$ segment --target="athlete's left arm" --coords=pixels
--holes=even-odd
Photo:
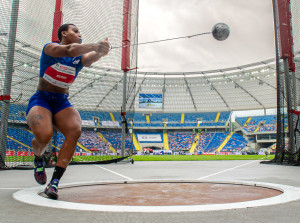
[[[91,66],[94,62],[98,61],[98,60],[105,55],[98,53],[97,53],[94,51],[83,55],[82,54],[81,62],[83,65],[83,66],[87,67]]]
[[[93,51],[82,55],[81,62],[85,67],[91,66],[93,63],[97,61],[102,57],[108,54],[109,50],[110,50],[110,46],[108,40],[108,38],[107,38],[102,42],[103,44],[103,48],[102,46],[101,52],[99,52]]]

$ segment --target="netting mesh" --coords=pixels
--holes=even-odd
[[[38,1],[33,0],[21,1],[4,0],[0,2],[1,7],[0,20],[0,95],[11,95],[11,101],[0,101],[2,122],[5,121],[5,111],[8,116],[7,134],[1,136],[1,152],[2,164],[11,167],[30,164],[33,160],[31,142],[33,136],[26,124],[26,117],[25,112],[29,99],[36,92],[39,76],[39,63],[42,47],[47,43],[51,42],[55,4],[56,0]],[[121,147],[121,110],[123,99],[123,70],[121,72],[122,48],[117,48],[110,51],[109,55],[102,58],[91,66],[83,69],[70,89],[69,100],[79,112],[83,121],[83,132],[76,149],[74,159],[81,160],[91,159],[92,155],[98,155],[93,159],[104,160],[118,157]],[[82,35],[83,43],[95,43],[108,38],[112,46],[122,46],[123,20],[123,0],[110,1],[104,0],[64,0],[62,5],[63,23],[73,23],[78,27]],[[136,70],[128,72],[126,97],[127,101],[126,105],[127,117],[131,117],[134,111]],[[131,27],[131,44],[137,44],[138,0],[132,0]],[[64,139],[61,133],[54,131],[53,139],[46,152],[54,154],[58,151]],[[7,59],[13,55],[13,71],[11,83],[7,82]],[[135,68],[137,64],[137,46],[132,46],[130,52],[131,62],[130,67]],[[15,51],[9,55],[9,40],[13,38],[9,35],[16,26]],[[126,137],[126,154],[131,153],[133,146],[129,133]],[[17,21],[13,22],[12,17],[13,7],[18,7],[17,14]],[[10,93],[5,92],[8,83],[11,87]],[[6,129],[3,123],[1,129],[2,133]],[[5,106],[9,106],[9,111],[6,111]],[[2,158],[5,157],[5,164]]]
[[[292,29],[293,39],[294,47],[293,45],[294,50],[295,58],[294,56],[295,69],[295,73],[292,74],[292,81],[293,85],[292,86],[293,102],[295,111],[300,111],[300,98],[299,94],[300,90],[300,20],[299,22],[300,14],[300,2],[296,0],[292,0],[291,2],[292,24]],[[293,114],[293,123],[294,137],[294,141],[295,149],[290,150],[292,154],[291,161],[300,164],[300,158],[299,154],[300,142],[299,119],[299,115],[297,114]]]
[[[300,8],[300,2],[296,0],[291,0],[290,3],[291,20],[293,44],[292,49],[293,49],[295,68],[295,72],[290,71],[288,72],[283,69],[289,65],[284,63],[282,59],[277,66],[277,100],[278,104],[277,115],[277,143],[276,156],[275,158],[276,162],[298,164],[300,163],[299,150],[300,143],[299,120],[299,114],[298,116],[300,97],[299,98],[300,86],[300,66],[299,62],[300,56],[300,28],[299,24]]]

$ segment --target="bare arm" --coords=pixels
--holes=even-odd
[[[45,54],[54,57],[75,57],[94,51],[99,53],[100,43],[96,44],[79,44],[75,43],[67,45],[60,45],[55,43],[51,43],[46,46],[44,50]]]
[[[91,64],[97,61],[102,57],[108,54],[109,50],[110,50],[110,46],[108,40],[108,38],[107,38],[102,42],[100,42],[101,46],[100,48],[102,48],[97,52],[95,51],[84,54],[83,55],[81,59],[81,63],[86,67],[93,65]]]
[[[93,52],[87,53],[83,55],[81,59],[81,64],[82,62],[83,66],[88,67],[92,65],[92,63],[93,63],[97,61],[102,57],[104,56],[103,54],[95,52],[94,50]]]

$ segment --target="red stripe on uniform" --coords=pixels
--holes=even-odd
[[[65,83],[73,83],[75,78],[75,76],[60,72],[51,67],[48,67],[46,71],[44,72],[48,75],[54,79]]]

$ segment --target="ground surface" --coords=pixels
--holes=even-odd
[[[253,208],[231,210],[203,212],[159,213],[117,213],[67,210],[34,206],[14,200],[12,194],[20,189],[38,186],[34,180],[32,170],[8,170],[4,171],[0,171],[0,222],[20,222],[24,223],[35,222],[62,222],[66,223],[70,222],[74,223],[79,222],[147,222],[256,222],[300,222],[300,201],[290,202],[290,203]],[[238,161],[200,161],[138,162],[131,164],[87,165],[70,166],[61,181],[62,184],[95,181],[134,180],[152,179],[155,180],[163,179],[182,180],[233,181],[253,181],[280,184],[288,185],[296,187],[300,187],[300,167],[262,164],[257,160],[252,161],[246,160],[240,160]],[[52,173],[53,168],[47,168],[49,179]]]

